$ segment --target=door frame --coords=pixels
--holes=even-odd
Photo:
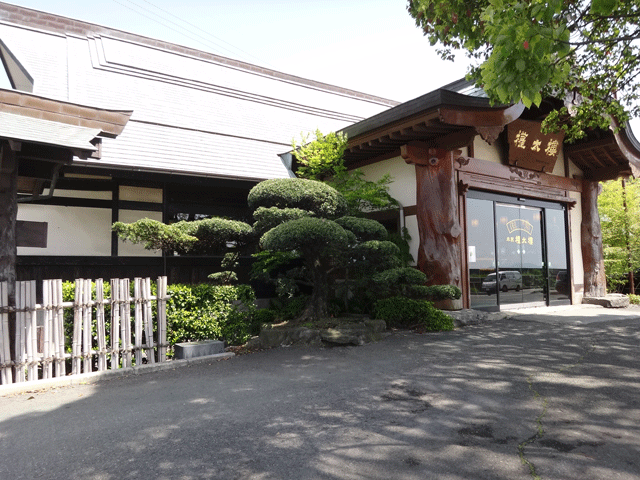
[[[547,209],[563,211],[565,235],[565,256],[570,285],[572,285],[570,244],[569,206],[564,202],[555,202],[480,190],[468,189],[461,198],[462,223],[464,227],[463,246],[464,256],[462,277],[466,283],[464,287],[466,308],[471,308],[470,301],[470,294],[469,255],[468,251],[469,243],[467,223],[467,198],[492,201],[494,237],[494,248],[496,263],[495,271],[497,279],[499,262],[498,253],[498,238],[496,230],[496,203],[500,203],[517,206],[523,205],[529,207],[540,208],[542,213],[541,217],[543,268],[546,284],[547,294],[544,302],[537,302],[517,304],[507,304],[512,308],[521,308],[525,306],[548,306],[550,302],[550,289],[548,259],[548,239],[546,225]],[[499,311],[501,307],[500,292],[496,291],[497,303],[496,307],[478,308],[493,311]],[[571,304],[571,295],[567,303]]]

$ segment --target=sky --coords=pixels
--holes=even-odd
[[[463,77],[469,64],[463,55],[455,62],[446,62],[440,59],[407,12],[405,0],[114,0],[25,0],[19,1],[3,0],[18,5],[180,44],[291,74],[398,101],[407,101]]]
[[[442,61],[406,11],[406,0],[90,0],[2,0],[7,2],[199,49],[298,76],[402,102],[415,98],[463,77],[469,66],[469,60],[461,53],[454,62]],[[636,119],[630,124],[640,139],[640,120]],[[0,76],[0,88],[9,88],[7,81]]]

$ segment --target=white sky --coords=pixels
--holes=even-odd
[[[441,61],[406,11],[406,0],[116,0],[31,0],[9,1],[19,5],[193,47],[291,74],[399,101],[410,100],[464,76],[468,64],[462,55],[457,63]]]

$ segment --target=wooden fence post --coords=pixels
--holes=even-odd
[[[157,302],[157,311],[158,325],[157,329],[158,345],[158,362],[165,362],[166,360],[167,349],[166,344],[167,339],[166,320],[166,301],[167,279],[166,275],[158,278],[157,283],[157,292],[156,296]]]
[[[123,360],[122,364],[123,368],[132,366],[131,329],[131,319],[130,304],[131,300],[130,291],[130,283],[129,279],[120,279],[120,286],[122,298],[121,305],[121,335],[123,342]]]
[[[43,306],[44,312],[43,343],[43,359],[42,370],[44,379],[53,378],[53,373],[52,354],[53,350],[52,341],[53,336],[52,327],[53,320],[52,303],[52,298],[53,294],[52,289],[52,281],[46,279],[43,283]]]
[[[0,368],[1,376],[0,378],[3,385],[9,384],[13,383],[12,366],[12,361],[10,351],[9,322],[9,311],[8,282],[0,282],[0,307],[2,308],[0,316]]]
[[[121,349],[120,342],[120,304],[121,300],[120,283],[119,279],[110,279],[111,291],[111,369],[114,370],[120,368],[120,353]]]
[[[65,349],[64,311],[63,302],[63,294],[62,279],[57,279],[52,281],[54,285],[53,292],[54,290],[54,346],[57,357],[55,373],[57,377],[66,376]]]
[[[98,359],[98,371],[102,371],[106,370],[106,334],[105,329],[104,296],[103,278],[95,279],[96,289],[96,324]]]

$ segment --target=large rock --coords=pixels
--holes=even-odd
[[[387,324],[382,320],[366,319],[362,321],[339,324],[332,328],[316,329],[300,326],[287,327],[283,326],[266,326],[262,328],[258,339],[251,339],[251,348],[269,348],[296,344],[305,345],[318,345],[322,343],[341,345],[359,345],[380,340]]]
[[[598,305],[602,306],[606,308],[623,308],[628,307],[630,303],[628,295],[618,294],[609,294],[603,297],[583,297],[582,302],[584,304],[589,304]]]

